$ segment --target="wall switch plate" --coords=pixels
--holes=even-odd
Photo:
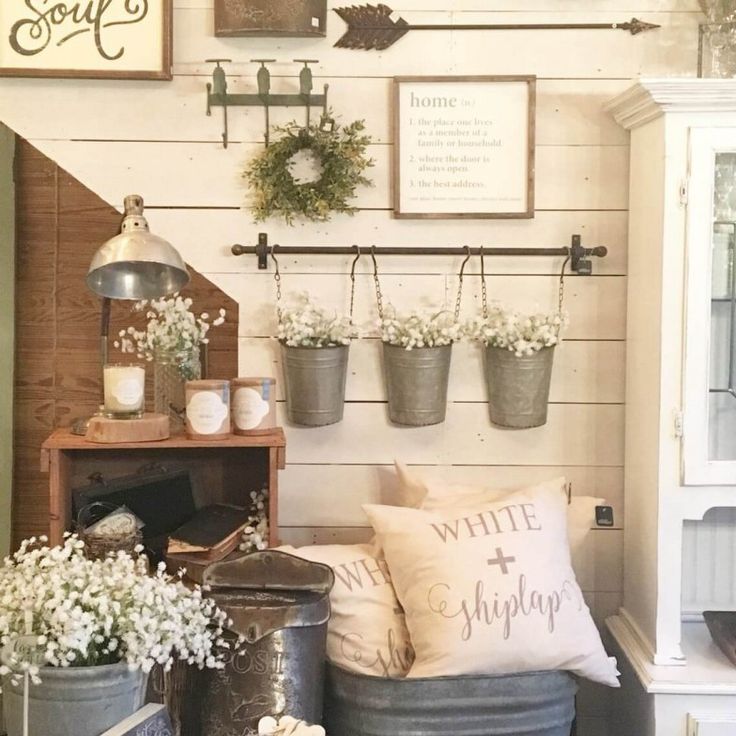
[[[600,527],[614,527],[614,520],[613,507],[609,506],[596,506],[595,512],[596,514],[596,524]]]

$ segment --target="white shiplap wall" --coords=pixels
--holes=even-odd
[[[211,0],[175,0],[175,79],[170,83],[0,79],[0,119],[114,206],[128,193],[144,195],[152,228],[176,244],[189,262],[240,302],[240,374],[280,373],[273,333],[273,278],[256,270],[254,259],[229,255],[232,242],[254,243],[260,229],[280,244],[349,245],[566,245],[572,233],[582,233],[585,243],[607,245],[610,257],[595,264],[595,277],[568,279],[568,304],[573,323],[557,358],[548,425],[524,432],[503,431],[488,424],[478,352],[466,345],[455,348],[447,423],[422,429],[391,428],[386,419],[377,340],[367,340],[352,347],[345,419],[339,426],[308,430],[287,427],[289,465],[283,474],[281,512],[285,541],[348,540],[365,534],[361,503],[385,498],[389,464],[396,456],[432,475],[510,487],[561,473],[571,477],[575,493],[603,495],[615,506],[617,523],[623,520],[623,400],[628,182],[628,136],[602,110],[603,103],[627,87],[634,76],[693,75],[696,69],[698,0],[395,0],[391,5],[412,23],[505,23],[624,21],[633,15],[662,25],[662,29],[635,37],[612,31],[502,32],[414,32],[381,54],[332,48],[345,26],[330,13],[328,39],[214,39]],[[409,74],[537,74],[537,217],[530,221],[395,221],[390,213],[390,77]],[[375,187],[360,192],[356,217],[338,216],[331,223],[288,228],[274,221],[255,226],[242,206],[248,196],[239,173],[262,139],[263,113],[255,109],[230,110],[230,149],[220,147],[221,110],[205,117],[205,86],[211,70],[205,58],[230,56],[230,91],[253,91],[255,66],[248,59],[274,56],[274,91],[294,90],[295,58],[318,58],[317,83],[330,83],[330,102],[345,120],[364,117],[371,135]],[[400,306],[454,300],[459,259],[396,258],[381,260],[385,296]],[[491,259],[490,294],[522,308],[553,306],[559,262],[552,259]],[[581,583],[599,620],[620,604],[622,529],[594,532],[579,563]],[[319,257],[281,258],[285,290],[307,289],[339,308],[347,307],[349,259]],[[581,736],[605,734],[605,701],[595,689],[586,689],[580,698]],[[368,265],[361,263],[357,300],[358,319],[375,317]],[[478,303],[478,279],[470,278],[464,311]],[[284,122],[300,112],[273,110],[273,122]],[[347,3],[329,0],[330,8]]]

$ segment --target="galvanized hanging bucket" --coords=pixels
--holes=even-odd
[[[397,734],[404,736],[569,736],[575,713],[574,700],[577,686],[572,676],[566,672],[556,671],[498,676],[470,676],[396,679],[362,675],[347,671],[328,663],[325,692],[325,725],[328,734],[339,736],[386,736]]]
[[[485,372],[487,384],[490,419],[496,425],[511,428],[531,428],[544,425],[547,420],[547,412],[555,346],[544,348],[530,355],[518,356],[513,352],[503,348],[488,346],[485,349]]]
[[[398,425],[421,426],[437,424],[445,420],[452,345],[408,349],[383,342],[383,360],[388,402],[389,420]]]
[[[282,344],[281,348],[288,418],[292,424],[304,426],[322,426],[341,422],[343,415],[349,346],[339,346],[315,348],[287,346]]]

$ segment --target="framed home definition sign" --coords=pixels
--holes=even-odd
[[[532,76],[469,76],[465,77],[398,77],[394,79],[394,217],[401,218],[534,218],[535,124],[536,78]]]
[[[172,0],[0,0],[0,76],[171,80],[172,38]]]

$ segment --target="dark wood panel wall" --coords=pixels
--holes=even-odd
[[[15,157],[16,181],[17,258],[16,263],[16,336],[14,462],[12,518],[13,546],[28,536],[44,533],[48,527],[48,477],[40,473],[39,447],[54,428],[71,424],[75,418],[93,413],[100,402],[99,355],[100,301],[85,285],[85,277],[92,255],[101,244],[119,232],[122,215],[23,139],[18,138]],[[223,306],[228,312],[226,324],[210,331],[209,376],[229,379],[237,375],[238,304],[201,275],[190,269],[193,278],[184,294],[193,298],[196,311],[214,314]],[[111,335],[130,324],[141,324],[141,316],[131,315],[131,302],[113,302]],[[137,192],[145,197],[145,182],[141,182],[141,191]]]

